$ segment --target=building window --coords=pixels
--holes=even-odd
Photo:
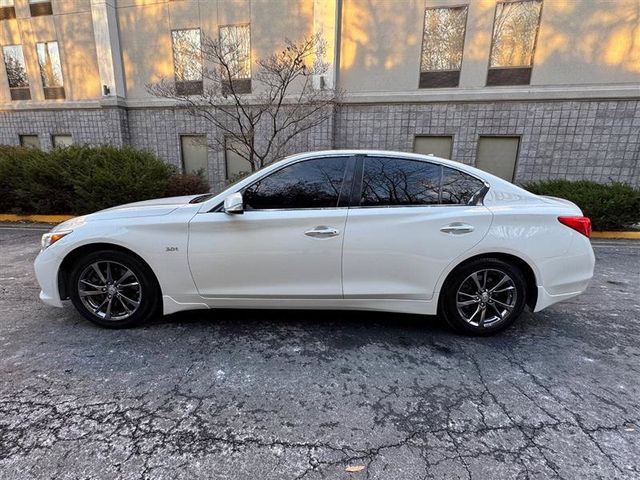
[[[172,42],[176,93],[179,95],[194,95],[201,94],[203,90],[202,56],[201,49],[201,34],[200,29],[188,29],[186,30],[176,30],[172,31]]]
[[[58,47],[58,42],[53,42],[37,43],[36,45],[38,60],[44,92],[45,99],[64,99],[65,97],[61,64]]]
[[[62,148],[70,146],[74,143],[71,135],[67,134],[57,134],[51,136],[53,148]]]
[[[458,87],[463,55],[463,49],[467,16],[467,6],[451,8],[426,8],[424,23],[419,88]]]
[[[480,136],[479,140],[476,167],[493,174],[510,182],[514,180],[515,170],[519,148],[519,137],[499,136]]]
[[[180,139],[181,145],[182,164],[184,173],[191,174],[196,174],[200,175],[208,181],[208,151],[206,139],[206,135],[181,135]]]
[[[229,69],[228,77],[222,82],[223,93],[227,94],[231,92],[240,93],[251,93],[251,80],[250,25],[235,25],[221,26],[219,30],[219,40],[223,61]]]
[[[542,0],[527,0],[525,1],[500,2],[496,6],[489,66],[487,81],[487,86],[514,85],[528,85],[530,81],[536,42],[540,21],[542,5]]]
[[[229,137],[225,137],[225,153],[226,179],[232,182],[246,175],[252,171],[250,162],[244,158],[248,156],[248,147],[243,143]]]
[[[448,159],[452,158],[452,152],[453,136],[430,136],[416,136],[414,142],[414,152],[426,155],[432,155],[443,158]]]
[[[3,46],[4,65],[6,69],[11,98],[13,100],[28,100],[31,98],[28,78],[22,47],[21,45]]]
[[[0,0],[0,21],[3,20],[12,19],[16,18],[14,4],[14,0]]]
[[[29,0],[30,8],[30,12],[31,16],[35,16],[50,15],[52,14],[52,5],[50,0]]]
[[[40,142],[38,136],[39,135],[34,135],[28,134],[30,135],[19,135],[20,146],[25,147],[41,149]]]

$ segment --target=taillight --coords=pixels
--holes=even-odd
[[[589,238],[592,230],[591,226],[591,222],[589,218],[580,216],[563,216],[558,218],[559,222],[573,229]]]

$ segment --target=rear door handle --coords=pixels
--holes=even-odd
[[[440,231],[444,233],[455,235],[470,233],[474,231],[474,227],[471,225],[459,222],[455,222],[448,225],[441,227]]]
[[[334,237],[339,235],[339,230],[333,227],[328,226],[320,225],[304,232],[306,236],[317,238],[329,238]]]

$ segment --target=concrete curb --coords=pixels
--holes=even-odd
[[[74,217],[71,215],[28,215],[6,214],[0,214],[0,222],[22,222],[45,223],[59,223],[68,220]]]
[[[0,222],[21,222],[44,223],[60,223],[74,217],[71,215],[28,215],[6,214],[0,214]],[[605,231],[599,232],[593,231],[590,238],[603,239],[629,239],[640,240],[640,231]]]
[[[640,231],[607,231],[597,232],[593,231],[590,238],[601,239],[627,239],[640,240]]]

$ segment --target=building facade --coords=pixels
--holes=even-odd
[[[204,168],[213,189],[220,189],[241,167],[232,153],[198,140],[223,134],[169,101],[149,94],[147,86],[167,77],[183,88],[196,88],[203,78],[183,64],[175,48],[181,38],[244,38],[250,61],[239,79],[250,97],[261,87],[250,77],[256,61],[281,47],[285,38],[296,39],[319,32],[326,42],[325,60],[332,65],[321,80],[322,86],[344,90],[344,99],[327,122],[296,139],[294,151],[336,148],[374,148],[432,153],[477,166],[517,182],[551,178],[588,179],[600,182],[621,181],[640,186],[640,2],[634,0],[33,0],[0,0],[0,143],[32,145],[45,149],[72,143],[130,145],[149,150],[186,171]]]

